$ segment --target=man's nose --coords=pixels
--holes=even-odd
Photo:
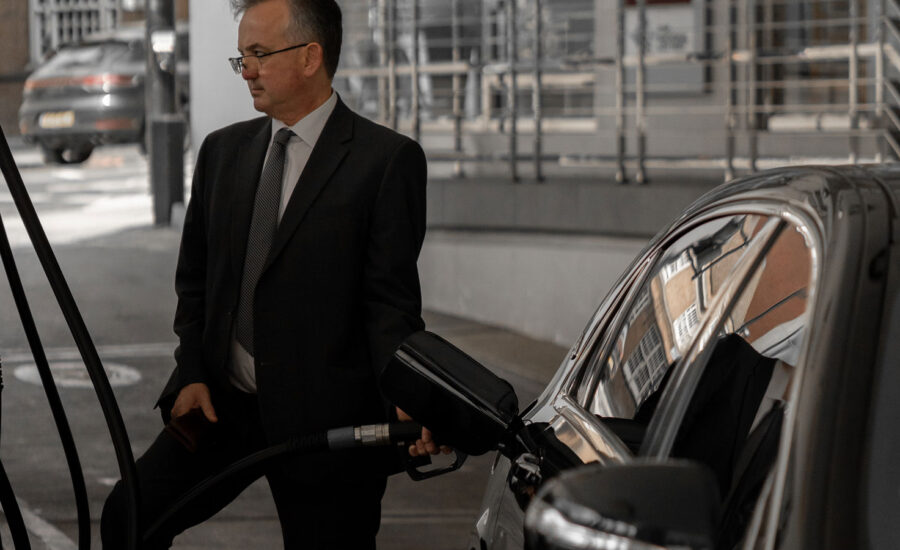
[[[241,75],[244,80],[252,80],[258,76],[258,72],[257,67],[251,67],[247,65],[242,65]]]

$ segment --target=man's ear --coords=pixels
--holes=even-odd
[[[305,77],[311,77],[321,68],[323,68],[324,60],[324,51],[321,45],[316,42],[311,42],[306,48],[305,64],[303,70]]]

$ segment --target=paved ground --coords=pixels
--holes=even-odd
[[[134,148],[118,147],[99,150],[84,167],[45,167],[34,150],[16,150],[23,177],[75,297],[112,380],[119,384],[115,389],[136,455],[145,449],[161,426],[151,406],[172,365],[173,337],[170,326],[175,303],[172,282],[178,242],[178,230],[152,227],[151,201],[146,182],[146,163]],[[75,513],[62,453],[41,388],[35,384],[32,361],[6,282],[0,283],[0,357],[3,361],[2,428],[0,455],[26,512],[34,548],[74,549]],[[118,475],[111,446],[92,389],[84,387],[83,366],[7,192],[5,184],[0,189],[0,214],[13,244],[18,265],[47,351],[75,434],[89,492],[94,528],[106,493]],[[460,472],[418,484],[401,475],[390,479],[379,542],[381,550],[444,549],[464,548],[478,508],[491,457],[472,457]],[[426,312],[428,329],[439,333],[512,382],[524,405],[536,396],[566,353],[562,348],[468,320]],[[258,483],[208,523],[177,538],[175,549],[281,548],[277,519],[265,484]],[[0,533],[5,548],[12,548],[4,526]]]

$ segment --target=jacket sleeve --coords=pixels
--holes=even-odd
[[[417,259],[423,243],[425,230],[427,167],[424,153],[417,142],[404,138],[391,155],[380,184],[371,219],[364,274],[366,328],[368,337],[370,357],[375,373],[379,374],[402,341],[412,333],[424,329],[424,323],[421,317],[421,293],[417,267]]]
[[[193,176],[191,195],[184,219],[183,230],[175,277],[177,304],[174,322],[174,331],[180,341],[175,351],[176,375],[170,385],[174,382],[176,391],[191,383],[200,382],[207,383],[207,374],[204,367],[202,343],[205,326],[207,263],[207,220],[206,211],[208,184],[205,180],[209,143],[208,139],[203,142],[199,151]]]

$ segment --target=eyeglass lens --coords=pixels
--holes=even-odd
[[[230,59],[232,68],[236,74],[240,74],[244,68],[251,72],[258,69],[259,59],[257,56],[248,55],[248,56],[239,57]]]

